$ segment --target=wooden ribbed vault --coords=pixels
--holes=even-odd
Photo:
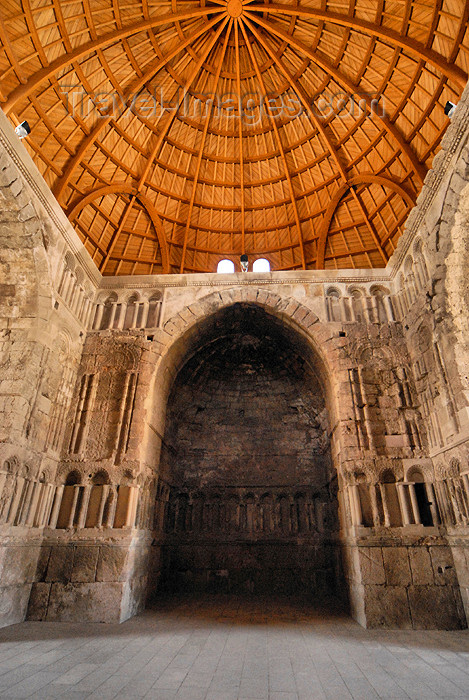
[[[15,124],[26,119],[33,129],[26,146],[103,274],[214,271],[220,258],[267,257],[273,270],[384,266],[392,253],[449,121],[442,110],[447,100],[457,102],[467,79],[469,60],[469,3],[465,0],[311,0],[259,3],[253,0],[2,0],[0,7],[0,102]]]

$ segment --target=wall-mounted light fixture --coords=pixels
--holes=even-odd
[[[457,105],[451,102],[452,101],[447,101],[445,105],[444,110],[445,115],[449,117],[449,118],[453,118],[452,117],[457,106]]]
[[[28,121],[24,121],[18,125],[15,129],[15,132],[20,139],[23,139],[28,136],[31,132],[31,126],[30,128]]]

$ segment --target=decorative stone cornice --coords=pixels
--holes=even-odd
[[[100,290],[171,288],[217,287],[291,285],[358,284],[389,283],[391,279],[386,269],[355,270],[357,271],[346,270],[333,272],[329,270],[315,270],[288,272],[274,272],[261,275],[253,273],[236,273],[224,275],[216,273],[207,273],[184,275],[177,274],[129,277],[102,277]]]

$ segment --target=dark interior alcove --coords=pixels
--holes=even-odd
[[[335,590],[341,577],[337,541],[338,523],[337,480],[331,459],[329,423],[324,391],[315,355],[304,338],[256,305],[236,304],[220,312],[200,331],[196,348],[187,353],[170,392],[160,470],[160,485],[169,496],[165,507],[159,589],[183,592],[198,590],[243,593],[305,593],[320,597]]]

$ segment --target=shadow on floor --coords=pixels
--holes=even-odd
[[[280,629],[313,636],[317,644],[327,644],[329,640],[397,646],[456,651],[469,653],[469,630],[453,631],[421,630],[366,630],[351,618],[339,601],[329,600],[314,604],[305,598],[279,597],[242,597],[230,595],[165,596],[159,598],[145,611],[121,624],[36,622],[27,622],[0,629],[0,643],[31,642],[46,640],[88,639],[99,638],[134,639],[142,635],[152,637],[156,634],[185,634],[198,630],[217,629],[229,627],[236,629],[256,628],[273,631]]]

